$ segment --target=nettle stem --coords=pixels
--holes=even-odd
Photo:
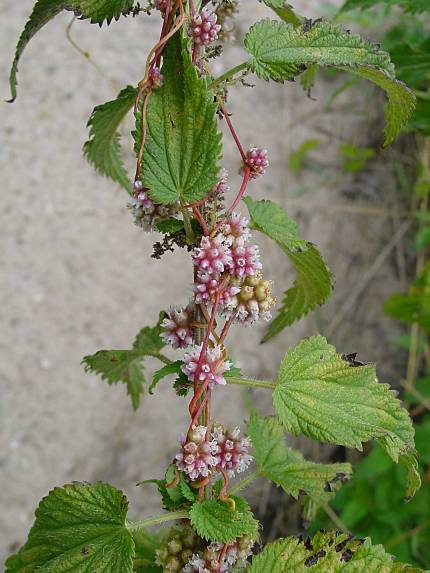
[[[234,377],[227,377],[226,379],[229,384],[241,385],[250,387],[261,388],[269,389],[273,391],[276,387],[276,384],[271,382],[258,380],[249,379]]]
[[[142,530],[144,532],[147,527],[149,527],[167,522],[172,521],[183,519],[189,519],[189,512],[185,510],[162,514],[164,515],[148,518],[144,520],[137,522],[127,522],[126,525],[127,529],[132,533],[138,533]]]
[[[225,82],[229,80],[242,71],[247,70],[250,62],[246,61],[228,70],[223,74],[211,82],[208,86],[212,89],[216,89],[220,85]]]

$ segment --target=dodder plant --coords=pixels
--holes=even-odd
[[[162,313],[155,328],[144,327],[129,350],[102,351],[84,358],[86,369],[97,372],[110,383],[124,382],[136,409],[145,385],[142,362],[145,356],[157,357],[163,365],[154,375],[151,390],[166,376],[175,375],[174,388],[179,395],[188,397],[189,422],[164,479],[156,480],[166,513],[138,523],[127,520],[127,501],[122,492],[107,484],[74,483],[53,490],[37,508],[35,523],[24,546],[6,562],[6,573],[40,571],[53,572],[227,572],[245,568],[249,573],[318,571],[369,572],[413,571],[409,566],[395,563],[381,546],[337,532],[319,532],[313,539],[291,538],[276,541],[258,552],[259,526],[245,498],[236,495],[262,474],[294,497],[305,494],[307,516],[329,500],[341,482],[352,474],[350,464],[320,464],[304,460],[301,454],[286,445],[284,432],[361,450],[362,443],[375,438],[395,462],[405,463],[409,470],[408,499],[420,486],[411,420],[391,389],[377,381],[375,367],[338,353],[322,336],[313,336],[287,352],[274,382],[249,379],[230,363],[226,339],[232,325],[251,326],[261,319],[268,320],[275,301],[271,293],[272,282],[264,277],[258,247],[251,241],[251,230],[266,234],[280,246],[296,269],[297,279],[287,292],[265,337],[266,341],[325,301],[332,291],[332,276],[316,247],[298,236],[297,224],[271,200],[255,201],[247,194],[269,167],[265,148],[243,148],[226,107],[227,88],[241,82],[250,71],[265,80],[283,82],[314,71],[317,66],[333,66],[377,83],[387,93],[385,145],[393,141],[414,109],[414,94],[396,78],[388,53],[328,22],[304,20],[281,0],[264,0],[280,19],[258,21],[244,37],[249,58],[215,80],[210,73],[210,58],[221,53],[213,44],[236,9],[236,1],[158,0],[144,8],[130,0],[38,0],[20,39],[11,73],[12,98],[16,97],[17,64],[28,41],[47,22],[65,8],[100,25],[122,15],[156,12],[161,21],[160,39],[147,56],[144,77],[136,87],[127,86],[116,99],[97,107],[89,120],[90,136],[84,153],[97,170],[121,184],[131,195],[129,206],[137,224],[147,231],[162,233],[164,239],[156,244],[155,257],[176,246],[188,249],[194,270],[192,293],[184,293],[185,305]],[[210,399],[220,385],[228,384],[260,387],[272,392],[275,416],[265,418],[253,412],[246,431],[214,423]],[[218,121],[225,121],[237,147],[243,183],[233,192],[220,165],[222,150]],[[120,158],[118,125],[133,108],[135,116],[134,147],[137,159],[133,184]],[[177,522],[169,529],[150,534],[146,528],[169,521]],[[163,353],[168,345],[183,352],[181,359],[173,361]],[[232,486],[229,480],[247,471],[254,458],[256,469]],[[236,211],[242,199],[248,208],[250,221]]]

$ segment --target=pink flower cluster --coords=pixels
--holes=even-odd
[[[232,267],[233,261],[230,249],[223,234],[219,234],[212,238],[205,236],[202,237],[200,247],[196,248],[193,254],[193,262],[199,271],[208,273],[209,275],[218,276],[222,274],[226,269]]]
[[[154,229],[157,222],[161,220],[172,216],[177,213],[177,207],[174,205],[167,205],[156,204],[150,197],[147,190],[143,186],[142,182],[138,180],[134,184],[134,192],[133,196],[127,205],[133,214],[135,219],[135,224],[147,232],[152,232]]]
[[[183,570],[186,573],[226,573],[233,570],[236,571],[243,569],[248,565],[247,560],[251,553],[255,541],[245,535],[228,546],[222,559],[221,558],[221,553],[224,547],[222,543],[213,542],[201,553],[193,555]]]
[[[212,238],[207,236],[202,237],[200,247],[196,248],[193,254],[193,261],[197,271],[197,278],[193,287],[196,304],[205,303],[211,306],[214,302],[219,289],[223,283],[219,301],[222,306],[231,305],[231,301],[240,291],[238,284],[233,284],[225,273],[233,279],[241,280],[248,276],[252,276],[262,268],[259,258],[259,250],[257,245],[251,245],[247,244],[250,237],[249,222],[246,218],[236,213],[232,213],[221,226],[220,232]]]
[[[205,355],[202,360],[199,370],[198,379],[200,383],[208,382],[208,388],[212,390],[215,386],[227,384],[223,374],[230,369],[231,363],[223,359],[223,350],[221,346],[216,345],[211,348],[208,348]],[[199,364],[199,360],[202,349],[202,345],[195,346],[188,352],[184,356],[184,362],[181,368],[183,372],[187,375],[189,380],[193,382]]]
[[[181,450],[176,456],[176,464],[179,470],[183,471],[191,480],[196,480],[202,477],[208,477],[210,470],[214,468],[217,463],[217,459],[214,455],[216,448],[216,442],[207,440],[207,428],[204,426],[194,426],[187,436],[182,437],[181,442]]]
[[[222,426],[218,425],[213,428],[212,437],[217,446],[214,454],[217,460],[217,466],[225,469],[229,477],[234,477],[236,473],[242,473],[248,468],[253,459],[249,452],[251,445],[251,441],[249,437],[240,437],[240,429],[237,427],[225,430]]]
[[[247,152],[246,159],[246,163],[251,169],[251,178],[256,178],[266,172],[266,169],[269,165],[268,159],[267,157],[268,153],[266,149],[253,147]]]
[[[233,477],[238,473],[244,472],[249,466],[253,459],[249,452],[251,445],[251,440],[246,437],[241,437],[239,428],[235,428],[224,430],[223,426],[217,425],[209,437],[205,426],[193,426],[186,437],[181,438],[181,449],[175,458],[178,469],[183,472],[192,480],[196,480],[202,477],[208,477],[210,471],[215,472],[220,469],[224,469],[229,477]]]
[[[163,321],[161,325],[164,329],[160,336],[166,344],[170,344],[174,349],[185,348],[192,344],[193,334],[191,324],[194,318],[194,306],[190,304],[186,307],[171,307],[167,313],[167,317]]]
[[[212,11],[206,7],[197,15],[192,18],[188,32],[189,36],[193,38],[194,43],[198,45],[208,45],[213,42],[218,38],[218,34],[221,29],[221,25],[217,24],[217,15]]]

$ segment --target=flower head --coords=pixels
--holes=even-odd
[[[220,230],[226,238],[226,242],[231,245],[236,245],[240,243],[246,242],[249,240],[250,236],[249,220],[245,217],[243,217],[238,213],[233,212],[225,221],[222,225]]]
[[[208,348],[199,368],[198,379],[202,383],[208,380],[208,385],[209,389],[213,389],[216,385],[225,385],[226,381],[223,374],[230,369],[231,363],[223,359],[223,348],[216,344],[213,348]],[[193,348],[184,355],[184,363],[181,370],[188,376],[189,381],[194,381],[195,376],[198,366],[202,345]]]
[[[228,184],[228,172],[226,169],[222,169],[220,173],[220,177],[218,183],[214,186],[212,190],[212,194],[218,196],[219,200],[223,200],[225,196],[230,190],[230,186]]]
[[[164,571],[171,573],[182,571],[191,558],[193,554],[201,545],[201,541],[194,532],[190,525],[186,524],[174,525],[170,530],[168,535],[162,541],[160,547],[156,551],[156,564],[162,567]]]
[[[262,269],[262,265],[259,259],[259,249],[257,245],[246,245],[240,240],[232,249],[232,257],[233,263],[230,269],[231,274],[239,278],[243,278],[247,276],[253,276],[258,271]]]
[[[218,38],[218,33],[221,29],[221,25],[217,24],[217,15],[206,6],[199,14],[192,18],[188,32],[189,36],[193,38],[194,43],[200,45],[208,45],[213,42]]]
[[[256,178],[259,176],[264,174],[269,164],[267,157],[268,153],[266,149],[253,147],[246,153],[246,165],[251,168],[251,178]]]
[[[205,272],[199,272],[196,281],[193,285],[196,305],[203,303],[208,305],[209,307],[215,302],[218,291],[220,287],[220,278],[209,274]],[[226,305],[231,302],[231,298],[240,292],[240,288],[236,285],[232,284],[227,284],[220,293],[219,301],[221,305]]]
[[[215,456],[217,460],[217,467],[223,468],[227,473],[229,477],[234,477],[236,473],[242,473],[248,468],[253,458],[248,452],[251,446],[251,440],[247,437],[240,437],[240,428],[236,427],[225,430],[220,424],[213,428],[212,437],[217,446]]]
[[[255,541],[248,536],[244,536],[239,538],[225,549],[223,557],[221,557],[225,544],[213,542],[209,544],[206,548],[198,553],[193,554],[187,565],[183,570],[186,573],[227,573],[231,571],[237,571],[247,566],[247,559],[252,552],[252,548]]]
[[[240,285],[240,292],[231,298],[230,302],[223,308],[223,314],[228,317],[233,317],[236,321],[246,325],[250,325],[260,319],[266,320],[270,320],[271,316],[270,310],[277,300],[271,295],[272,281],[264,280],[261,272],[257,272],[252,276],[247,276],[244,281]]]
[[[181,450],[176,456],[176,464],[179,470],[184,472],[191,480],[196,480],[202,477],[207,477],[216,464],[217,460],[214,456],[216,445],[213,441],[207,441],[207,427],[203,426],[194,426],[187,436],[181,439]]]
[[[192,344],[193,334],[191,325],[194,315],[194,309],[192,305],[188,305],[187,307],[171,307],[167,313],[167,316],[160,325],[165,329],[160,335],[164,342],[171,344],[174,349],[185,348]]]
[[[144,231],[149,232],[153,231],[157,222],[163,219],[174,216],[178,212],[177,205],[166,205],[156,204],[150,197],[147,189],[145,189],[140,181],[136,181],[134,184],[134,192],[133,196],[127,205],[134,216],[134,221],[137,226],[141,227]]]
[[[229,246],[226,244],[224,235],[221,233],[212,238],[205,236],[202,237],[200,247],[195,248],[193,255],[193,262],[197,269],[211,275],[218,276],[223,273],[225,269],[230,267],[232,263],[232,259]]]

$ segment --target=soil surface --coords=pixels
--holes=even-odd
[[[82,157],[81,148],[87,136],[86,122],[94,106],[115,96],[113,86],[65,41],[65,28],[72,16],[63,13],[31,42],[20,64],[18,98],[14,105],[0,104],[2,194],[0,200],[2,215],[0,273],[1,290],[0,497],[0,562],[25,539],[38,502],[52,487],[76,480],[104,480],[124,490],[130,501],[130,518],[143,517],[160,512],[159,500],[152,486],[136,487],[138,481],[160,476],[177,448],[178,437],[187,425],[186,402],[173,393],[168,383],[160,384],[154,396],[146,396],[139,411],[134,414],[123,386],[110,387],[95,376],[85,373],[80,363],[83,356],[103,348],[128,348],[141,326],[154,324],[160,309],[187,302],[191,284],[191,265],[185,252],[166,255],[161,262],[150,258],[154,239],[133,225],[124,190],[97,175]],[[236,362],[251,376],[272,379],[287,348],[317,331],[328,336],[341,353],[358,352],[361,360],[378,362],[380,379],[396,383],[403,374],[404,357],[389,341],[399,328],[382,314],[382,302],[390,293],[403,288],[408,266],[407,246],[395,233],[406,233],[393,165],[398,148],[381,152],[383,97],[364,84],[341,95],[329,110],[323,109],[330,95],[343,79],[320,78],[309,99],[298,83],[268,84],[250,76],[254,89],[239,86],[230,92],[229,108],[244,145],[258,144],[269,148],[271,166],[266,176],[249,187],[253,197],[276,200],[299,222],[301,235],[317,244],[336,277],[335,291],[329,303],[264,346],[258,344],[266,326],[233,330],[230,342]],[[156,39],[159,23],[156,13],[151,17],[127,18],[102,29],[80,21],[73,26],[73,35],[120,88],[140,79],[147,52]],[[8,97],[8,68],[17,38],[32,7],[33,0],[3,1],[0,7],[0,94]],[[263,392],[248,392],[229,388],[217,390],[214,410],[219,421],[238,425],[247,417],[251,398],[262,412],[271,412],[270,397]],[[243,60],[244,54],[239,41],[252,22],[270,14],[261,3],[245,1],[236,32],[237,40],[225,49],[225,57],[213,63],[216,75]],[[268,240],[258,237],[267,278],[273,278],[278,299],[295,278],[292,269],[284,254]],[[338,147],[344,142],[376,146],[379,154],[358,177],[344,173]],[[289,154],[310,137],[323,142],[311,155],[312,165],[297,178],[288,169]],[[223,163],[230,171],[233,190],[240,183],[238,157],[231,140],[226,138]],[[297,8],[308,17],[322,16],[316,2],[295,1]],[[301,447],[308,457],[321,456],[320,449],[309,441],[300,440]],[[254,503],[264,509],[264,489],[257,488]],[[147,361],[148,380],[157,364]]]

